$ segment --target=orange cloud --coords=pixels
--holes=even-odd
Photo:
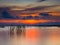
[[[36,20],[33,19],[29,20],[0,20],[0,23],[16,23],[20,24],[18,23],[27,24],[32,24],[30,25],[41,23],[52,22],[56,22],[56,20]],[[57,19],[57,21],[58,21],[58,20]]]
[[[53,16],[60,16],[60,12],[51,12],[53,13],[48,13],[51,14]]]

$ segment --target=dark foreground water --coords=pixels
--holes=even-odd
[[[32,26],[20,27],[17,28],[16,26],[11,27],[9,26],[5,26],[4,28],[0,28],[0,45],[60,45],[60,27],[38,27],[34,26],[36,27]]]

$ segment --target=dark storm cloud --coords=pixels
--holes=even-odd
[[[36,2],[42,2],[47,0],[39,0]]]

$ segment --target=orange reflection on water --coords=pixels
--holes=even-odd
[[[39,39],[40,39],[42,35],[42,31],[36,28],[30,28],[32,29],[27,29],[26,32],[26,39],[34,40]]]

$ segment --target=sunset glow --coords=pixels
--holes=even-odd
[[[41,38],[42,34],[42,31],[40,30],[37,29],[39,28],[28,28],[28,30],[26,30],[26,38],[31,40],[35,40],[37,38]]]
[[[20,24],[18,23],[27,24],[32,24],[30,25],[41,23],[51,22],[55,22],[55,20],[35,20],[31,19],[33,20],[0,20],[0,23],[16,23]]]

